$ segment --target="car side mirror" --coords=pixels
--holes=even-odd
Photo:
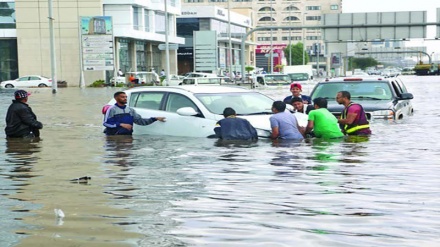
[[[402,100],[408,100],[413,99],[413,94],[409,93],[402,93],[399,99]]]
[[[180,108],[176,111],[177,113],[178,114],[184,116],[193,116],[198,115],[198,112],[191,107],[184,107]]]

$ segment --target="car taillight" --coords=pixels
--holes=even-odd
[[[48,79],[49,82],[52,82],[52,79]]]

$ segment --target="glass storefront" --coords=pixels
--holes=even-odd
[[[119,52],[118,50],[119,58],[119,67],[124,73],[130,71],[131,69],[131,58],[129,54],[129,40],[125,39],[120,39],[118,40],[119,44]]]
[[[15,39],[3,39],[5,40],[0,40],[0,81],[2,81],[14,79],[18,78],[18,62],[17,57],[18,59],[17,48],[17,40]]]
[[[146,71],[146,64],[145,59],[146,61],[145,47],[145,43],[141,41],[136,41],[136,61],[137,71]]]

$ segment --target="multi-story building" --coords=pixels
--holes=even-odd
[[[81,40],[81,34],[84,28],[82,21],[84,17],[91,17],[110,16],[112,20],[112,25],[108,25],[106,29],[111,29],[113,45],[105,49],[114,49],[114,54],[110,54],[114,59],[104,65],[114,65],[115,70],[121,69],[125,72],[133,71],[160,70],[166,68],[166,52],[159,49],[159,45],[166,42],[166,29],[168,33],[168,43],[173,44],[184,44],[184,39],[176,36],[175,21],[176,17],[181,11],[181,0],[167,0],[166,5],[164,0],[129,1],[125,0],[65,0],[63,1],[53,1],[53,10],[55,45],[57,68],[57,78],[67,81],[69,85],[78,85],[81,75],[81,65],[87,58],[81,59],[82,48],[86,43]],[[35,74],[51,76],[50,45],[48,15],[48,1],[32,0],[12,0],[8,2],[0,1],[0,7],[2,14],[0,25],[0,50],[0,61],[1,80],[14,79],[19,75]],[[107,79],[115,73],[114,71],[92,70],[85,73],[85,83],[89,84],[98,79]],[[171,49],[170,56],[171,73],[177,73],[177,51]],[[101,47],[90,47],[98,51]],[[101,55],[109,57],[108,53]],[[168,29],[164,26],[168,22]],[[106,43],[103,39],[102,44]]]
[[[310,26],[319,25],[323,14],[332,13],[342,13],[341,6],[342,0],[182,0],[183,6],[195,6],[212,5],[221,6],[225,8],[229,5],[233,10],[238,9],[249,8],[253,10],[252,18],[255,27],[270,26],[292,26],[291,30],[256,31],[256,43],[267,46],[268,45],[280,47],[299,42],[303,42],[308,50],[312,50],[313,44],[318,43],[324,44],[321,40],[321,33],[319,29],[314,28],[302,29],[301,26]],[[316,56],[312,56],[310,63],[316,64]],[[266,54],[257,54],[257,58]],[[260,49],[267,51],[269,49]]]
[[[241,70],[241,55],[244,51],[245,64],[251,64],[254,59],[253,49],[249,47],[252,43],[249,36],[243,52],[241,48],[241,39],[252,26],[252,22],[250,18],[244,15],[215,6],[193,6],[191,7],[182,7],[182,15],[177,18],[177,36],[185,38],[185,44],[179,47],[178,58],[179,73],[184,73],[192,71],[216,73],[220,74],[223,72],[231,70],[236,73]],[[193,54],[198,51],[208,53],[198,58]],[[212,52],[199,50],[206,46]],[[206,64],[211,61],[211,69],[207,69]],[[197,40],[196,37],[204,40]],[[211,32],[211,36],[210,34],[205,32]]]

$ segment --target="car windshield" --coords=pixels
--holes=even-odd
[[[307,81],[308,79],[308,74],[306,73],[291,73],[287,74],[289,75],[291,80],[294,81]]]
[[[279,75],[266,75],[265,74],[264,79],[266,83],[266,84],[271,85],[271,84],[276,85],[282,84],[285,85],[290,85],[291,81],[289,75],[277,74]]]
[[[346,91],[350,92],[352,99],[362,99],[385,100],[390,100],[392,97],[391,89],[388,83],[384,81],[348,81],[346,82],[331,82],[318,84],[311,96],[313,100],[314,98],[322,97],[328,99],[335,99],[336,95],[339,91]]]
[[[232,107],[236,112],[239,115],[266,114],[264,113],[270,114],[272,105],[274,101],[270,98],[262,94],[255,92],[250,92],[246,93],[220,93],[198,94],[194,94],[205,106],[209,111],[215,114],[222,114],[224,109],[227,107]]]

